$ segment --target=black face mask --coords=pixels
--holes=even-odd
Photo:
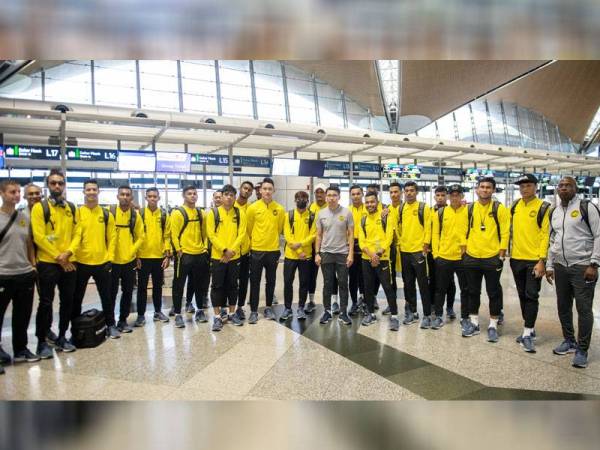
[[[62,193],[53,191],[50,191],[50,196],[54,199],[60,199],[62,197]]]
[[[306,200],[297,200],[296,203],[298,209],[305,209],[307,207],[308,201]]]

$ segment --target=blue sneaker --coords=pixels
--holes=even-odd
[[[365,316],[361,322],[361,325],[364,326],[369,326],[377,322],[377,318],[375,314],[369,314]]]
[[[521,344],[523,340],[523,335],[521,335],[517,337],[516,340],[517,343]],[[536,338],[536,335],[535,330],[533,330],[530,335],[533,341],[534,340],[535,342]]]
[[[352,303],[351,308],[350,306],[349,314],[351,317],[355,317],[358,313],[358,307],[357,303]]]
[[[305,312],[304,308],[298,308],[297,311],[297,319],[300,320],[306,320],[307,318],[306,312]]]
[[[480,326],[474,324],[469,320],[462,332],[462,336],[465,337],[472,337],[472,336],[480,334]]]
[[[258,312],[252,311],[251,312],[248,321],[249,324],[256,324],[258,321]]]
[[[292,318],[293,316],[293,314],[292,309],[288,308],[285,308],[282,314],[279,318],[280,321],[285,321]]]
[[[431,328],[437,330],[443,327],[444,326],[444,322],[443,317],[439,316],[435,316],[437,317],[431,322]]]
[[[198,309],[195,313],[194,319],[195,321],[200,323],[204,323],[208,322],[208,318],[205,313],[204,310],[200,309]]]
[[[310,314],[311,313],[316,309],[316,304],[313,302],[315,301],[309,301],[305,306],[305,308],[304,309],[306,314]]]
[[[228,319],[230,323],[231,323],[235,326],[243,326],[243,322],[236,313],[229,315]]]
[[[461,331],[465,332],[464,331],[466,327],[467,327],[470,322],[471,321],[467,318],[461,318],[460,323],[461,327]]]
[[[223,323],[221,318],[219,317],[214,317],[212,329],[213,332],[217,332],[222,330],[223,328]]]
[[[328,311],[326,310],[320,319],[320,324],[325,324],[332,320],[332,314]]]
[[[457,317],[455,312],[453,308],[447,308],[446,310],[446,314],[448,319],[453,320]]]
[[[4,350],[0,344],[0,364],[7,365],[12,363],[12,357],[5,351]]]
[[[222,307],[220,310],[220,317],[223,322],[227,320],[228,318],[228,313],[227,308]]]
[[[534,343],[532,336],[525,336],[524,338],[523,336],[521,343],[519,344],[523,347],[524,351],[531,353],[536,353],[536,351]]]
[[[241,321],[247,320],[246,319],[246,317],[244,309],[242,307],[238,307],[235,314],[236,314]]]
[[[488,333],[488,342],[495,343],[499,341],[499,338],[497,328],[493,327],[489,327],[487,331]]]
[[[414,313],[411,311],[406,311],[405,313],[405,317],[402,324],[407,325],[411,324],[417,321],[416,320]]]
[[[181,314],[177,314],[175,317],[175,327],[180,328],[185,328],[185,325],[184,320]]]
[[[396,317],[391,317],[390,319],[389,330],[394,331],[398,331],[399,329],[400,323],[398,318]]]
[[[350,318],[347,314],[346,311],[343,311],[339,314],[338,319],[339,321],[345,325],[350,325],[352,324],[352,320]]]
[[[277,319],[276,316],[271,307],[266,307],[263,313],[265,319],[270,320],[275,320]]]
[[[431,317],[429,316],[424,316],[424,317],[421,322],[420,327],[422,329],[430,329],[432,324],[431,321]]]
[[[573,367],[582,368],[586,368],[588,364],[588,355],[587,351],[584,351],[578,348],[575,353],[575,355],[573,359],[572,364]]]
[[[564,340],[561,344],[554,349],[553,348],[553,353],[557,355],[565,355],[568,353],[575,353],[577,349],[577,346],[575,342],[570,340]]]
[[[331,311],[332,309],[332,314],[336,315],[340,313],[340,307],[338,303],[339,302],[334,302],[333,301]]]

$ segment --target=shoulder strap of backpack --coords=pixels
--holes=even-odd
[[[517,199],[512,203],[510,211],[511,216],[511,220],[513,216],[514,216],[517,205],[520,201],[522,199]]]
[[[405,202],[402,202],[400,206],[399,205],[398,216],[398,223],[401,224],[402,224],[402,220],[404,205],[405,207]]]
[[[0,241],[1,243],[7,233],[14,223],[18,215],[18,210],[15,210],[10,217],[8,222],[5,226],[0,232]]]
[[[418,209],[418,218],[420,223],[423,228],[424,226],[424,216],[425,206],[426,206],[424,202],[419,202]]]
[[[551,206],[549,202],[543,201],[538,211],[537,218],[537,222],[538,228],[542,227],[543,220],[546,213],[550,207]]]
[[[239,233],[240,221],[240,211],[238,207],[234,206],[233,207],[236,220],[237,228],[238,233]]]
[[[146,207],[142,207],[141,209],[140,207],[140,215],[144,229],[145,233],[146,231],[145,215],[145,211]],[[161,224],[162,226],[162,223]]]
[[[220,223],[220,216],[219,212],[218,207],[213,207],[212,209],[214,217],[215,226],[214,227],[214,231],[216,234],[219,225]]]
[[[310,231],[315,220],[315,216],[314,212],[310,211],[309,212],[309,220],[308,224],[309,230]]]
[[[161,208],[161,229],[163,232],[163,234],[165,229],[167,218],[167,213],[165,210]]]
[[[582,216],[582,218],[586,224],[591,234],[593,235],[593,233],[589,220],[589,205],[591,204],[597,211],[600,215],[600,211],[597,206],[593,203],[586,199],[582,199],[580,202],[580,212]]]
[[[498,210],[500,205],[499,201],[494,200],[492,204],[492,215],[496,225],[497,231],[498,242],[500,243],[501,241],[501,233],[499,221],[498,216]]]
[[[114,216],[116,220],[116,205],[110,205],[109,208],[110,213]]]
[[[288,211],[288,220],[290,227],[292,233],[294,233],[294,209],[292,209]]]
[[[469,203],[467,208],[468,218],[468,225],[466,238],[468,239],[470,234],[470,231],[473,225],[473,217],[474,207],[474,203]]]
[[[198,207],[194,208],[196,209],[198,217],[198,220],[200,228],[200,235],[202,240],[204,240],[204,236],[202,231],[203,219],[202,212],[202,208]]]
[[[178,211],[182,214],[183,220],[183,224],[181,229],[179,233],[178,240],[180,241],[183,234],[188,225],[189,221],[189,217],[184,207],[176,207],[175,210]]]
[[[103,217],[104,221],[105,229],[105,239],[107,247],[108,247],[109,237],[108,239],[108,234],[109,216],[110,212],[106,208],[102,208]]]
[[[132,238],[133,239],[134,238],[134,234],[135,226],[137,219],[137,213],[135,209],[136,208],[131,207],[130,210],[130,216],[129,227]]]
[[[552,222],[553,214],[556,208],[556,206],[554,207],[550,207],[549,216],[550,234],[556,233],[555,232],[552,226]]]
[[[66,201],[67,205],[71,211],[73,223],[76,224],[76,208],[75,204],[69,201]]]
[[[445,206],[443,206],[437,210],[439,226],[439,237],[441,237],[442,233],[443,222],[443,218],[444,214]]]
[[[43,212],[44,223],[46,224],[50,222],[50,212],[49,203],[47,199],[45,199],[41,201],[41,205]],[[53,224],[51,228],[54,228]]]
[[[387,219],[388,215],[384,216],[386,217],[382,217],[381,222],[384,233],[387,231]]]

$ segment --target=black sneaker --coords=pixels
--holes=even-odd
[[[239,317],[236,313],[229,315],[228,320],[229,318],[229,322],[233,324],[235,326],[243,326],[244,323]]]
[[[51,330],[49,330],[46,336],[46,341],[51,344],[55,344],[58,339],[58,336]]]
[[[44,340],[39,342],[36,351],[37,355],[42,359],[50,359],[54,357],[53,352],[48,343]]]
[[[168,323],[169,322],[169,318],[161,311],[159,312],[155,312],[153,316],[153,321],[159,321],[164,323]]]
[[[330,312],[326,310],[320,319],[320,324],[325,324],[332,320],[332,316]]]
[[[0,364],[2,364],[7,365],[12,363],[12,358],[8,353],[4,351],[2,347],[0,345]]]
[[[220,312],[220,317],[223,322],[224,322],[227,320],[228,316],[227,308],[221,307]]]
[[[249,324],[255,324],[257,323],[259,319],[258,316],[258,312],[252,311],[251,312],[248,321]]]
[[[446,310],[446,314],[448,319],[453,320],[457,317],[455,312],[453,308],[447,308]]]
[[[244,309],[242,307],[238,307],[236,310],[236,314],[240,320],[244,321],[245,319],[246,321],[246,317]]]
[[[186,306],[185,310],[187,314],[194,314],[196,311],[193,305],[194,304],[188,303],[190,304],[186,304]]]
[[[276,320],[276,316],[271,307],[266,307],[263,313],[265,319],[270,320]]]
[[[358,315],[358,304],[356,303],[352,303],[352,304],[349,311],[349,315],[352,317],[354,317]]]
[[[145,325],[146,321],[145,322],[145,317],[141,315],[138,315],[134,323],[134,327],[142,327]]]
[[[195,312],[195,316],[194,319],[195,321],[200,323],[204,323],[208,322],[208,318],[207,318],[205,313],[204,310],[200,309]]]
[[[169,310],[168,315],[170,317],[175,317],[176,315],[173,307]]]
[[[289,308],[285,308],[282,314],[279,319],[281,321],[285,321],[289,319],[293,318],[293,313],[291,309]]]
[[[316,303],[315,305],[314,301],[310,301],[305,305],[304,312],[308,314],[312,313],[316,308]]]
[[[333,302],[332,305],[331,311],[333,315],[336,315],[340,313],[340,307],[338,303],[339,302]]]
[[[345,325],[351,325],[352,323],[352,321],[348,315],[345,311],[342,311],[339,315],[338,320],[344,324]]]
[[[56,348],[57,350],[65,352],[65,353],[72,352],[76,351],[76,347],[64,337],[59,337],[57,341],[56,342]]]
[[[14,362],[17,363],[28,361],[26,362],[37,362],[41,360],[40,356],[33,353],[28,349],[26,347],[26,349],[19,352],[14,355]]]
[[[183,318],[181,314],[177,314],[176,316],[175,314],[175,327],[180,328],[185,328],[185,324]]]
[[[133,330],[129,325],[126,320],[120,320],[119,322],[118,320],[117,326],[118,330],[122,333],[131,333]]]

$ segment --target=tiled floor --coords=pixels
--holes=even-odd
[[[357,321],[350,327],[334,321],[324,326],[318,323],[319,308],[304,324],[295,320],[285,323],[260,320],[258,325],[238,327],[227,325],[221,333],[210,332],[210,324],[196,324],[188,317],[187,327],[181,331],[170,324],[148,322],[147,326],[117,340],[108,341],[95,349],[86,349],[68,354],[56,354],[54,359],[32,364],[23,363],[6,368],[6,375],[0,377],[0,399],[53,399],[127,400],[131,399],[206,400],[312,399],[317,400],[484,399],[563,399],[600,398],[600,335],[597,321],[590,351],[590,367],[584,370],[571,367],[570,356],[556,357],[551,351],[561,340],[553,290],[544,282],[537,331],[537,354],[526,354],[514,340],[521,330],[520,310],[510,272],[505,270],[503,279],[506,319],[499,344],[489,344],[483,335],[467,339],[461,337],[458,322],[452,321],[438,331],[418,329],[418,324],[402,326],[397,334],[387,330],[387,317],[383,316],[377,324],[367,328],[359,326]],[[3,347],[10,352],[10,322],[8,316],[3,331]],[[34,323],[33,319],[30,330],[30,349],[35,350]],[[283,300],[281,266],[276,294]],[[483,330],[487,324],[487,311],[484,305],[481,312]],[[89,305],[97,301],[94,287],[89,290]]]

